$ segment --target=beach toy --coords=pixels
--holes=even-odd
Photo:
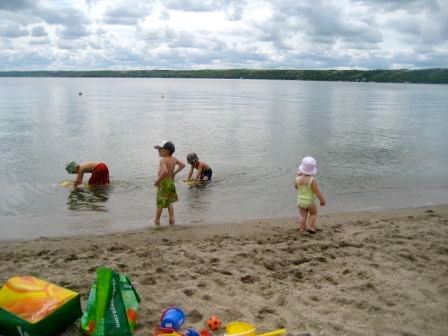
[[[211,336],[211,333],[207,330],[204,329],[200,330],[200,336]]]
[[[257,335],[255,326],[252,325],[248,323],[236,321],[237,322],[232,322],[226,325],[226,331],[225,336],[273,336],[277,335],[284,334],[286,333],[286,329],[279,329],[271,332],[260,334]]]
[[[197,330],[193,328],[187,328],[184,334],[184,336],[200,336],[200,332]]]
[[[73,181],[69,181],[66,180],[62,181],[58,184],[62,187],[73,187],[74,184]]]
[[[182,182],[188,186],[188,187],[192,187],[202,185],[206,183],[207,182],[209,181],[201,180],[185,180]]]
[[[74,181],[64,180],[59,183],[60,188],[61,187],[68,188],[73,188],[74,186]],[[87,184],[82,184],[78,185],[78,188],[87,188],[90,186]]]
[[[160,326],[163,328],[172,328],[175,330],[179,330],[183,324],[185,320],[185,313],[180,308],[176,307],[170,307],[163,311],[162,313]]]
[[[221,325],[221,321],[217,316],[213,315],[207,320],[207,327],[211,330],[217,330]]]
[[[34,336],[55,335],[60,333],[81,316],[80,295],[75,292],[58,286],[43,280],[30,276],[23,276],[10,278],[0,290],[0,335],[17,336],[30,335]]]
[[[154,327],[153,330],[152,335],[155,336],[185,336],[183,335],[178,333],[172,328]]]

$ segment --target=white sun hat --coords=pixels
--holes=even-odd
[[[316,165],[316,161],[314,158],[310,157],[304,157],[301,164],[299,167],[299,172],[306,175],[315,175],[317,171]]]

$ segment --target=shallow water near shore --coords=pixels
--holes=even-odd
[[[98,79],[0,78],[0,239],[25,238],[79,234],[89,234],[138,229],[150,225],[155,209],[155,190],[153,186],[159,158],[152,146],[168,138],[176,144],[175,156],[184,161],[188,153],[194,151],[214,169],[213,182],[197,188],[189,188],[180,181],[187,176],[187,169],[178,176],[177,187],[180,200],[175,206],[178,224],[211,223],[273,217],[296,216],[294,179],[299,161],[303,156],[312,155],[318,160],[318,179],[328,201],[323,213],[369,209],[397,208],[444,203],[448,202],[448,113],[448,86],[437,85],[282,81],[172,79]],[[60,187],[58,182],[75,177],[66,175],[63,163],[73,159],[79,161],[105,161],[110,167],[112,187],[75,191]]]

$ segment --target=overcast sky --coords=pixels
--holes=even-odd
[[[272,69],[380,69],[448,67],[448,0],[240,0],[159,0],[0,0],[0,71],[13,70],[188,69],[263,68]]]

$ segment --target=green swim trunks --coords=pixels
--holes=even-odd
[[[176,191],[174,180],[170,178],[165,178],[167,179],[162,180],[157,190],[157,208],[168,208],[170,204],[175,202],[179,199],[178,198]]]

